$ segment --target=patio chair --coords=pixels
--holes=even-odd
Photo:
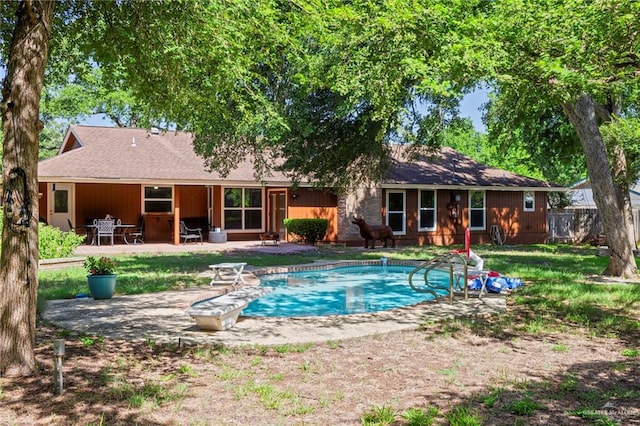
[[[109,237],[111,240],[111,245],[114,245],[114,239],[115,221],[112,219],[97,219],[96,234],[97,241],[98,247],[101,243],[101,239],[104,237]]]
[[[74,228],[70,219],[67,219],[68,224],[69,228],[69,231],[72,231],[78,235],[82,236],[86,239],[88,235],[88,233],[86,229],[78,228],[80,229]]]
[[[129,235],[132,239],[133,244],[144,244],[144,218],[142,215],[140,218],[139,225],[138,227],[131,229],[131,231]]]
[[[127,242],[126,236],[127,238],[127,228],[120,226],[123,224],[122,223],[121,219],[116,219],[116,224],[114,228],[114,239],[115,237],[119,237],[121,238],[123,243]]]
[[[203,241],[202,232],[201,228],[188,228],[184,221],[180,221],[179,224],[180,237],[183,241],[184,244],[191,240],[195,241],[199,240],[201,244]]]

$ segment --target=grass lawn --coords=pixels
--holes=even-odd
[[[609,259],[596,256],[593,246],[533,245],[529,246],[475,246],[474,251],[485,259],[485,268],[524,280],[525,286],[507,297],[507,312],[496,317],[449,320],[427,325],[415,332],[314,345],[284,345],[276,347],[206,348],[179,348],[147,342],[125,344],[94,336],[71,336],[63,330],[41,330],[40,358],[49,359],[51,338],[65,337],[70,351],[70,390],[51,407],[41,398],[11,404],[13,396],[38,395],[51,386],[38,379],[23,388],[12,382],[0,382],[0,414],[18,423],[39,418],[9,417],[15,413],[39,413],[40,420],[57,419],[63,424],[245,424],[484,425],[504,424],[627,425],[640,420],[640,387],[636,381],[640,365],[640,286],[636,283],[602,282],[594,278],[605,268]],[[322,259],[428,259],[449,249],[441,247],[412,247],[363,251],[355,248],[321,247],[318,252],[284,256],[259,254],[205,253],[118,257],[118,294],[135,294],[207,285],[209,279],[197,276],[213,263],[243,261],[251,267],[300,264]],[[40,299],[70,298],[87,290],[83,267],[40,271]],[[103,408],[90,416],[80,408],[99,404]]]

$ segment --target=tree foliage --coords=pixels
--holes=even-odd
[[[488,138],[495,147],[509,155],[515,151],[520,152],[522,161],[530,168],[540,171],[537,177],[563,185],[569,184],[586,177],[584,159],[581,146],[575,130],[562,110],[561,106],[547,98],[537,96],[534,90],[524,93],[502,91],[491,100],[487,109],[486,120],[488,131]]]
[[[97,5],[86,12],[92,25],[89,32],[86,26],[76,25],[76,32],[88,34],[79,47],[100,66],[105,82],[124,80],[136,99],[143,99],[149,115],[196,134],[195,150],[207,159],[208,166],[224,173],[248,153],[256,156],[256,175],[263,176],[276,165],[296,178],[312,177],[325,186],[341,187],[355,181],[380,178],[385,170],[386,145],[391,140],[437,146],[440,133],[456,111],[455,97],[465,85],[453,77],[454,63],[459,70],[472,53],[456,43],[458,15],[469,8],[463,4],[444,7],[436,2],[397,3],[345,2],[289,2],[244,0],[231,2],[139,2]],[[425,105],[419,113],[414,106]]]
[[[633,251],[635,244],[628,183],[629,170],[624,147],[620,145],[606,146],[600,130],[603,124],[622,114],[637,98],[640,79],[640,40],[637,35],[640,31],[640,24],[636,18],[640,9],[639,2],[604,0],[589,2],[570,0],[551,2],[544,0],[502,0],[491,3],[487,21],[488,35],[494,42],[486,53],[494,69],[492,77],[500,93],[508,93],[513,105],[521,111],[528,111],[532,99],[540,99],[544,101],[532,105],[560,106],[580,141],[589,177],[612,255],[605,274],[631,276],[637,274]],[[543,108],[527,120],[554,117],[553,111]]]

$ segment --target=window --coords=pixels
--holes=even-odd
[[[171,213],[173,210],[173,206],[172,202],[173,198],[173,187],[169,186],[149,186],[144,188],[144,213]]]
[[[532,191],[526,191],[523,193],[524,211],[525,211],[532,212],[530,211],[535,211],[535,193]]]
[[[405,235],[405,191],[387,191],[387,223],[393,230],[396,235]]]
[[[432,231],[436,230],[436,195],[434,190],[419,190],[419,231]]]
[[[223,204],[224,206],[224,228],[227,230],[262,230],[262,219],[263,215],[262,208],[263,203],[262,190],[258,188],[225,188]]]
[[[54,213],[69,213],[69,191],[65,190],[54,190]]]
[[[485,191],[469,191],[469,217],[470,229],[485,229]]]

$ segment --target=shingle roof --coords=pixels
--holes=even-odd
[[[421,155],[407,162],[407,149],[402,146],[393,146],[393,164],[384,184],[401,186],[420,185],[443,187],[465,187],[502,188],[510,188],[553,189],[557,190],[561,188],[548,182],[522,176],[505,170],[490,167],[472,159],[448,147],[442,147],[438,153],[433,155]]]
[[[217,172],[207,172],[204,161],[193,151],[193,135],[183,132],[165,132],[153,133],[146,129],[85,126],[72,126],[67,134],[59,155],[39,162],[39,178],[45,181],[145,181],[212,184],[218,181],[233,182],[256,182],[251,161],[243,161],[223,179]],[[400,146],[394,146],[393,166],[383,185],[458,187],[487,187],[549,189],[558,187],[545,182],[521,176],[507,171],[489,167],[446,147],[442,148],[439,155],[427,157],[422,156],[410,161],[405,160],[406,150]],[[286,185],[289,181],[283,173],[273,172],[266,182]]]
[[[39,163],[39,178],[69,180],[172,181],[176,183],[185,182],[210,182],[223,180],[217,172],[207,172],[204,160],[194,152],[192,143],[193,137],[190,133],[169,131],[155,134],[146,129],[82,126],[72,126],[67,134],[59,155]],[[256,182],[252,164],[246,160],[223,179],[229,181]],[[284,175],[276,173],[268,179],[275,182],[288,182]]]

